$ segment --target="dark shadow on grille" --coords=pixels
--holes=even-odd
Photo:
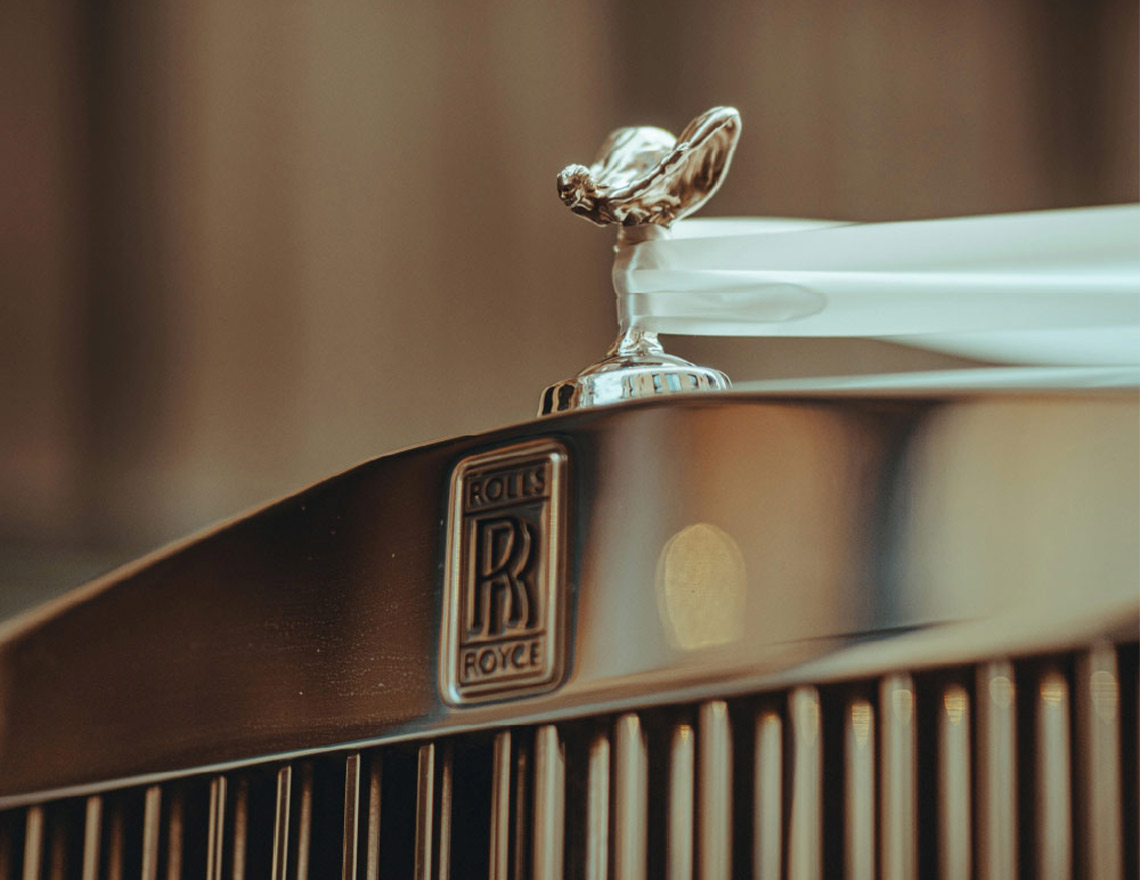
[[[343,825],[345,793],[345,755],[338,754],[325,759],[316,760],[307,763],[308,770],[303,769],[301,775],[303,781],[306,772],[312,772],[313,784],[309,878],[331,878],[339,876],[342,866]]]
[[[486,876],[490,856],[489,845],[491,829],[492,744],[490,736],[483,735],[464,740],[456,739],[452,745],[453,773],[453,805],[451,839],[451,876],[455,878]]]
[[[408,878],[414,874],[414,846],[416,826],[417,768],[417,747],[401,745],[385,751],[382,772],[379,850],[380,878]]]
[[[1132,644],[1120,648],[1117,653],[1119,667],[1122,803],[1123,825],[1123,877],[1140,877],[1140,779],[1140,759],[1138,755],[1140,736],[1137,696],[1140,686],[1138,678],[1138,645]]]
[[[847,686],[835,686],[820,689],[820,732],[823,754],[822,798],[822,877],[842,877],[844,870],[844,848],[846,819],[845,784],[844,728],[847,705],[851,696],[851,688]]]
[[[46,811],[45,853],[47,867],[43,876],[53,878],[80,878],[82,873],[84,818],[84,800],[72,798],[57,802],[49,806]]]

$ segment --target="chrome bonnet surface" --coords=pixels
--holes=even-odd
[[[0,644],[0,806],[20,803],[42,792],[95,790],[105,781],[149,778],[292,753],[661,703],[1074,646],[1112,634],[1135,638],[1138,614],[1138,406],[1134,390],[1095,392],[765,396],[728,394],[579,412],[381,457],[118,572],[9,625]],[[568,642],[562,685],[541,695],[455,708],[442,700],[438,680],[449,484],[454,467],[467,456],[538,438],[550,438],[566,449],[566,589]]]

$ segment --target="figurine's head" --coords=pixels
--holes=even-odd
[[[591,175],[590,169],[580,164],[571,164],[562,170],[558,176],[558,192],[561,199],[574,213],[587,213],[593,210],[594,204],[597,194],[597,190]]]

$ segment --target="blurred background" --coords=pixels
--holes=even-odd
[[[609,274],[611,234],[572,217],[555,196],[555,173],[568,162],[590,160],[606,132],[621,124],[654,124],[675,130],[715,103],[740,107],[745,131],[728,182],[704,215],[745,214],[881,221],[1129,202],[1138,199],[1137,5],[1134,0],[903,0],[712,2],[296,2],[8,0],[0,15],[0,617],[26,607],[157,545],[368,458],[406,446],[531,418],[543,386],[572,374],[602,355],[615,330]],[[669,348],[743,379],[936,368],[962,362],[879,342],[674,340]]]

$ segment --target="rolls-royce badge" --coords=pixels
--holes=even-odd
[[[565,494],[566,449],[555,440],[544,439],[467,457],[454,468],[450,488],[439,683],[446,701],[458,705],[539,692],[557,686],[564,668]]]

